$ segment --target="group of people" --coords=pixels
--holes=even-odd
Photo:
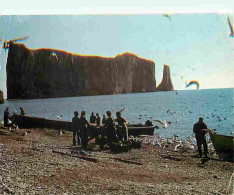
[[[107,137],[109,142],[113,142],[118,140],[127,141],[128,139],[128,134],[127,123],[126,119],[121,116],[121,112],[116,112],[116,119],[113,119],[111,111],[107,111],[105,116],[103,113],[102,125],[100,115],[96,112],[96,117],[92,111],[89,122],[86,118],[86,112],[82,110],[80,117],[76,110],[72,119],[73,135],[73,145],[82,145],[82,148],[87,148],[88,140],[88,128],[91,128],[93,126],[100,126],[103,130],[103,136]],[[199,156],[202,157],[202,145],[204,149],[204,153],[205,157],[208,157],[208,149],[205,135],[208,131],[207,126],[203,121],[203,117],[200,117],[198,122],[193,126],[193,133],[195,133],[197,144]],[[4,127],[9,127],[13,124],[9,122],[10,115],[9,112],[9,107],[7,107],[4,112]],[[21,115],[25,115],[25,110],[21,107],[20,108]],[[115,123],[119,124],[116,127]]]
[[[106,136],[108,138],[108,142],[113,142],[118,140],[122,140],[124,141],[128,140],[128,136],[127,123],[126,119],[121,116],[121,112],[117,112],[116,115],[116,119],[113,119],[112,114],[109,110],[108,112],[107,110],[106,115],[103,115],[102,124],[100,123],[101,119],[99,114],[97,112],[96,117],[92,111],[89,122],[87,120],[85,111],[81,111],[80,119],[77,111],[74,112],[74,117],[72,118],[73,136],[73,145],[82,145],[82,148],[85,149],[87,148],[88,140],[88,129],[90,129],[95,126],[99,126],[102,130],[102,136]],[[115,122],[119,124],[116,127]]]
[[[12,126],[12,122],[11,124],[9,120],[10,118],[9,107],[7,107],[4,111],[4,127],[8,127]],[[21,114],[20,112],[21,115],[25,115],[25,112],[23,108],[21,107],[20,106],[20,110]]]

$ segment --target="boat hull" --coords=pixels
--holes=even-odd
[[[219,157],[225,160],[232,161],[233,163],[234,159],[233,161],[234,154],[233,156],[234,148],[234,138],[233,136],[229,136],[217,134],[212,132],[209,132],[211,140],[215,149],[215,150]]]
[[[53,120],[37,117],[29,116],[15,115],[13,116],[14,120],[14,124],[15,122],[19,127],[20,128],[51,128],[57,130],[61,130],[59,129],[70,131],[72,131],[72,122],[70,121],[57,120]],[[128,134],[134,136],[143,135],[153,135],[154,129],[156,127],[152,126],[145,126],[141,124],[134,124],[128,126]],[[93,124],[91,129],[88,130],[88,134],[92,136],[92,138],[94,134],[101,134],[101,133],[103,130],[103,128],[98,126],[95,126],[95,124]],[[95,130],[95,131],[92,130],[96,129]]]

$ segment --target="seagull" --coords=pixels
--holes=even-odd
[[[169,19],[170,20],[171,20],[170,16],[167,14],[163,14],[164,17],[168,17]]]
[[[23,36],[25,37],[14,39],[10,39],[12,40],[5,41],[0,38],[0,42],[4,43],[3,44],[3,47],[2,48],[6,50],[7,49],[9,48],[9,44],[11,43],[20,41],[28,39],[28,36]]]
[[[230,37],[234,37],[234,33],[232,24],[231,23],[229,16],[228,19],[228,23],[230,27],[231,33],[229,35]]]

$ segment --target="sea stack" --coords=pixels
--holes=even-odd
[[[9,48],[6,70],[7,72],[7,97],[10,99],[15,99],[19,98],[23,99],[30,98],[41,98],[64,97],[87,95],[103,95],[127,93],[148,92],[156,91],[155,66],[155,62],[141,58],[134,54],[130,53],[125,53],[112,57],[88,56],[70,53],[65,51],[50,49],[37,49],[35,50],[29,49],[23,44],[10,43]]]
[[[168,65],[164,65],[163,76],[162,80],[158,87],[157,86],[157,91],[173,91],[174,89],[171,79],[170,74],[170,67]]]
[[[3,104],[4,102],[3,92],[0,90],[0,104]]]

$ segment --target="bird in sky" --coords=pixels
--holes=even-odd
[[[9,44],[11,43],[20,41],[28,39],[28,36],[25,36],[25,37],[14,39],[7,41],[5,41],[0,38],[0,42],[4,43],[3,44],[3,49],[8,49],[9,48]]]
[[[229,35],[230,37],[234,37],[234,33],[232,24],[231,23],[229,16],[228,18],[228,22],[231,32]]]
[[[171,19],[170,15],[166,14],[163,14],[164,17],[168,17],[169,19],[170,21]]]

